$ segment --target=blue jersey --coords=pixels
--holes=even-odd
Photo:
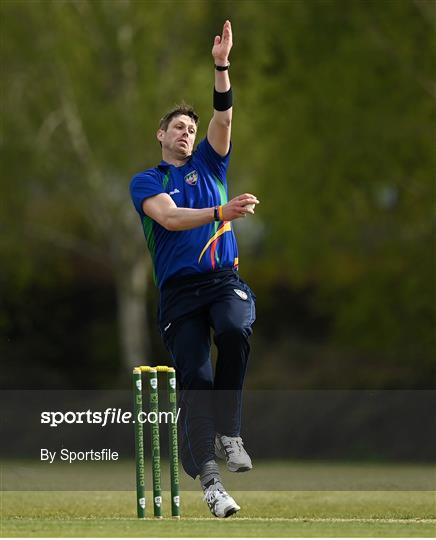
[[[133,202],[140,218],[153,262],[155,283],[160,287],[172,276],[190,275],[212,271],[222,268],[238,268],[238,254],[237,245],[231,222],[214,222],[192,229],[181,231],[169,231],[153,220],[143,212],[142,204],[145,199],[161,193],[168,193],[178,207],[201,209],[225,204],[228,200],[226,174],[229,162],[230,152],[224,157],[218,155],[205,137],[199,144],[184,166],[178,167],[162,161],[158,166],[139,173],[132,178],[130,185],[130,191]]]

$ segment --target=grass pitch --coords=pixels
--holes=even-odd
[[[136,519],[135,493],[131,491],[3,491],[1,497],[1,536],[6,537],[293,537],[436,537],[436,491],[355,491],[351,490],[343,491],[265,491],[260,484],[257,491],[242,491],[232,490],[232,494],[243,509],[237,514],[226,520],[219,520],[211,516],[198,490],[188,482],[182,492],[182,517],[180,521],[169,518],[157,520],[151,517],[150,492],[147,498],[148,518],[141,520]],[[169,513],[169,494],[164,492],[164,515]],[[324,465],[326,473],[337,470],[335,466]],[[265,474],[271,471],[277,464],[265,465]],[[434,468],[428,467],[427,474],[434,479]],[[245,475],[236,475],[242,481]],[[311,467],[306,464],[299,467]]]

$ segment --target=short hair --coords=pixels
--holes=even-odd
[[[178,116],[183,115],[189,116],[194,122],[198,126],[199,121],[199,117],[192,106],[184,102],[180,103],[182,104],[177,105],[172,109],[167,112],[160,120],[159,125],[159,129],[166,131],[172,119]]]

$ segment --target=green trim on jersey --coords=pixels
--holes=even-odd
[[[228,201],[228,200],[225,187],[223,183],[217,176],[213,175],[213,177],[217,184],[220,195],[220,205],[225,205]]]
[[[153,229],[153,224],[154,222],[149,216],[145,215],[143,219],[143,228],[149,249],[152,260],[153,266],[153,278],[156,285],[157,283],[157,279],[155,266],[155,262],[156,242]],[[165,191],[168,184],[170,174],[168,170],[162,181],[162,186]]]
[[[219,226],[220,226],[221,222],[214,222],[214,234],[211,236],[214,236],[215,235],[217,231]],[[219,257],[216,251],[215,254],[215,259],[217,262],[219,266],[221,266],[221,262]]]
[[[220,205],[225,205],[228,201],[228,199],[225,187],[223,183],[220,178],[215,175],[213,175],[214,180],[216,181],[220,196]],[[218,264],[218,266],[221,266],[221,262],[217,252],[215,252],[215,258]],[[215,222],[214,233],[215,234],[220,224],[220,222]]]
[[[153,220],[149,216],[145,215],[143,219],[143,228],[144,232],[147,242],[153,265],[153,278],[156,285],[157,279],[155,268],[155,259],[156,243],[153,228]]]

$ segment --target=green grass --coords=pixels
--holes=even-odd
[[[219,520],[211,516],[195,483],[184,478],[182,496],[182,519],[178,521],[170,519],[154,520],[150,515],[150,493],[147,499],[149,518],[139,521],[135,515],[135,493],[131,491],[10,491],[12,479],[10,472],[3,475],[3,491],[1,495],[1,536],[7,537],[265,537],[436,537],[436,491],[377,491],[353,490],[351,486],[347,491],[329,490],[270,491],[265,489],[267,476],[276,474],[278,465],[264,463],[261,468],[266,481],[258,484],[256,492],[253,484],[254,472],[243,475],[233,475],[239,487],[245,483],[250,491],[237,489],[231,492],[242,508],[238,514],[226,520]],[[336,465],[316,464],[315,469],[309,464],[290,464],[290,469],[283,463],[278,467],[283,474],[300,468],[300,474],[306,473],[312,479],[314,469],[322,477],[327,479],[341,471],[346,477],[348,468]],[[350,477],[341,479],[350,487],[355,480],[357,488],[365,483],[364,475],[367,468],[364,464],[358,473],[359,466],[355,464],[351,466]],[[434,485],[434,467],[427,466],[428,485]],[[92,473],[89,467],[86,471],[96,483],[100,481],[99,472]],[[169,493],[164,493],[164,513],[168,513]],[[388,477],[393,476],[393,468],[386,466]],[[411,467],[405,467],[408,477],[413,476]],[[422,465],[415,470],[422,472]]]
[[[432,537],[436,534],[435,494],[431,492],[237,492],[233,494],[243,508],[238,515],[227,520],[218,520],[211,517],[198,492],[187,492],[183,494],[183,516],[180,522],[169,519],[157,521],[151,517],[144,520],[137,520],[134,513],[135,503],[135,493],[129,492],[3,492],[1,534],[7,537],[173,537],[178,536],[225,537],[346,536]]]
[[[270,461],[256,460],[254,469],[246,474],[232,474],[221,467],[224,484],[229,491],[401,491],[432,491],[436,489],[436,467],[423,464],[403,464],[302,461]],[[51,465],[33,460],[4,460],[1,466],[3,491],[129,491],[135,486],[135,467],[132,461],[125,460],[117,462],[85,462],[69,464],[57,462]],[[199,482],[181,473],[181,491],[197,491]],[[169,486],[169,467],[167,462],[162,462],[163,484]],[[147,462],[147,486],[151,481],[151,470]]]

